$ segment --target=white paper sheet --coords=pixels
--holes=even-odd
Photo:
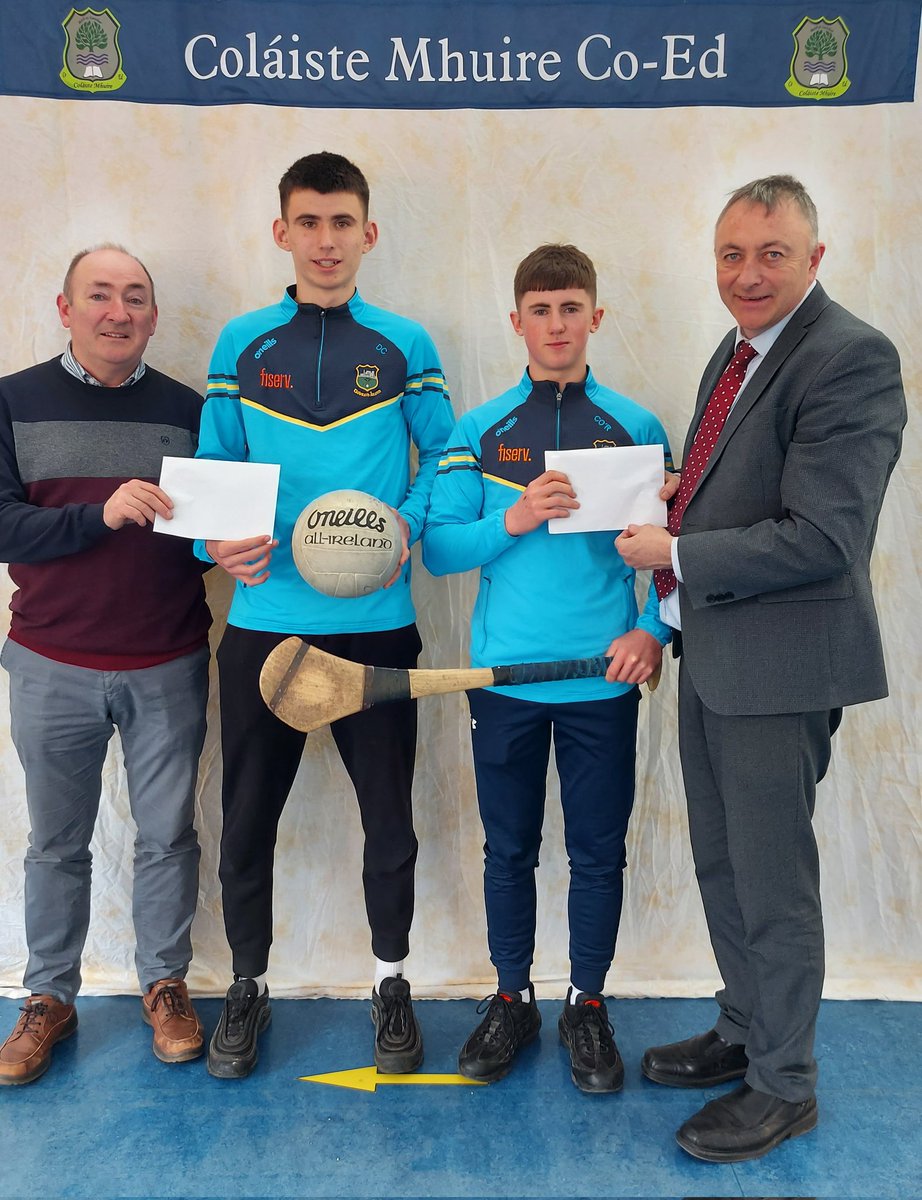
[[[273,533],[280,469],[277,464],[166,457],[162,460],[160,487],[170,496],[174,506],[171,521],[156,515],[153,528],[157,532],[197,539],[236,540]]]
[[[652,524],[665,527],[667,520],[666,504],[657,496],[664,483],[664,454],[662,445],[625,446],[545,451],[545,469],[561,471],[568,476],[581,507],[566,517],[548,520],[548,531],[555,534],[621,530],[632,524]]]

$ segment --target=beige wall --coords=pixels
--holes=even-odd
[[[67,260],[76,249],[99,240],[122,240],[148,263],[157,283],[162,318],[148,355],[152,364],[201,389],[212,344],[228,317],[274,300],[289,279],[288,261],[270,240],[277,178],[294,158],[317,149],[338,149],[364,166],[382,236],[358,280],[365,297],[425,322],[441,350],[458,413],[509,386],[522,369],[522,348],[508,325],[513,269],[523,254],[544,240],[573,240],[594,256],[607,315],[591,346],[591,365],[600,378],[658,412],[679,451],[701,369],[730,322],[715,293],[710,242],[712,223],[727,191],[757,175],[788,170],[804,180],[817,202],[827,253],[819,275],[832,296],[888,333],[900,350],[911,408],[919,417],[922,189],[919,105],[843,108],[468,112],[334,112],[257,107],[201,108],[5,98],[0,101],[2,251],[0,374],[46,359],[66,344],[53,304]],[[891,699],[848,712],[817,810],[828,933],[828,995],[922,998],[920,771],[914,714],[920,709],[919,477],[913,424],[880,522],[875,577],[891,672]],[[372,974],[360,883],[360,829],[350,789],[326,731],[313,735],[282,824],[277,863],[276,930],[269,981],[276,993],[364,993]],[[637,804],[630,837],[625,913],[609,989],[620,994],[704,994],[717,982],[689,857],[675,734],[675,666],[669,661],[660,690],[642,705]],[[491,989],[481,898],[481,848],[463,699],[423,700],[415,809],[420,840],[417,917],[408,972],[420,995],[478,995]],[[85,961],[87,991],[134,990],[130,920],[131,828],[120,756],[112,750],[95,845],[95,907]],[[0,700],[0,763],[5,817],[0,825],[0,990],[17,988],[24,964],[21,863],[27,832],[21,771],[9,738],[5,691]],[[215,874],[220,817],[220,758],[214,704],[201,776],[199,821],[204,849],[192,986],[222,993],[230,972]],[[556,789],[552,784],[542,865],[536,978],[540,995],[560,994],[567,975],[566,874]],[[433,580],[418,565],[414,585],[429,665],[462,665],[474,579]],[[227,606],[227,588],[216,578],[209,589],[219,627]]]

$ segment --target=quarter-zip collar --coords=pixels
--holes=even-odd
[[[348,301],[343,304],[326,308],[312,303],[300,303],[296,297],[296,285],[290,285],[286,290],[282,303],[282,310],[287,317],[297,313],[322,316],[326,320],[335,319],[345,316],[355,316],[365,305],[357,290],[353,294]]]
[[[283,312],[289,316],[316,320],[318,328],[317,339],[316,360],[313,368],[314,378],[312,408],[318,414],[327,407],[323,386],[323,365],[328,326],[346,319],[353,320],[364,307],[364,303],[356,290],[346,303],[326,308],[313,303],[301,303],[296,298],[296,285],[290,285],[286,290],[282,303]]]
[[[518,385],[519,393],[523,400],[531,400],[554,407],[574,397],[582,395],[592,399],[599,387],[592,374],[589,368],[583,381],[567,383],[562,391],[555,380],[533,380],[526,369]]]

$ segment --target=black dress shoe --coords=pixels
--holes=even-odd
[[[761,1157],[785,1140],[809,1132],[817,1125],[818,1111],[815,1096],[801,1102],[791,1102],[755,1090],[744,1084],[732,1092],[710,1102],[681,1126],[676,1135],[676,1142],[693,1157],[712,1162],[734,1162]]]
[[[653,1082],[676,1087],[705,1087],[744,1076],[748,1067],[745,1045],[728,1042],[712,1030],[706,1033],[676,1043],[650,1048],[645,1052],[642,1062],[642,1073]]]

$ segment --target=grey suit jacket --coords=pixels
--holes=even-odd
[[[888,693],[868,563],[886,486],[898,457],[906,412],[898,354],[889,339],[830,300],[818,284],[781,334],[731,413],[683,517],[677,552],[684,581],[679,590],[684,661],[704,705],[725,716],[823,710],[878,698]],[[704,372],[685,448],[685,458],[709,397],[734,350],[735,330],[724,339]]]

